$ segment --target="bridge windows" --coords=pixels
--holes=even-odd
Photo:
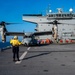
[[[75,17],[75,14],[73,14],[67,13],[69,14],[65,13],[63,14],[49,14],[48,17],[55,18],[68,18]],[[48,19],[48,18],[47,17],[47,19]]]

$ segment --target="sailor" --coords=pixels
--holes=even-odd
[[[57,26],[55,25],[54,24],[52,29],[53,33],[53,36],[56,41],[57,38]]]
[[[20,61],[19,58],[19,45],[23,44],[20,42],[19,43],[18,36],[14,36],[14,38],[10,40],[10,43],[12,46],[13,57],[13,61],[17,61],[15,60],[15,56],[17,56],[17,60]]]

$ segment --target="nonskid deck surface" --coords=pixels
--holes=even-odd
[[[20,46],[20,60],[22,61],[19,61],[13,62],[12,57],[12,52],[11,48],[5,50],[1,52],[0,53],[0,75],[75,75],[75,44],[57,45],[59,44],[55,45],[57,44],[53,44],[49,45],[39,46],[34,46],[28,47]]]

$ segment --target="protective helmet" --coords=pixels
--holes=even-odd
[[[18,36],[14,36],[14,39],[18,39]]]

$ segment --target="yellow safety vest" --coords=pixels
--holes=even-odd
[[[12,44],[14,46],[18,46],[22,44],[23,43],[19,42],[20,41],[16,39],[12,39],[11,41],[10,39],[10,44]]]

